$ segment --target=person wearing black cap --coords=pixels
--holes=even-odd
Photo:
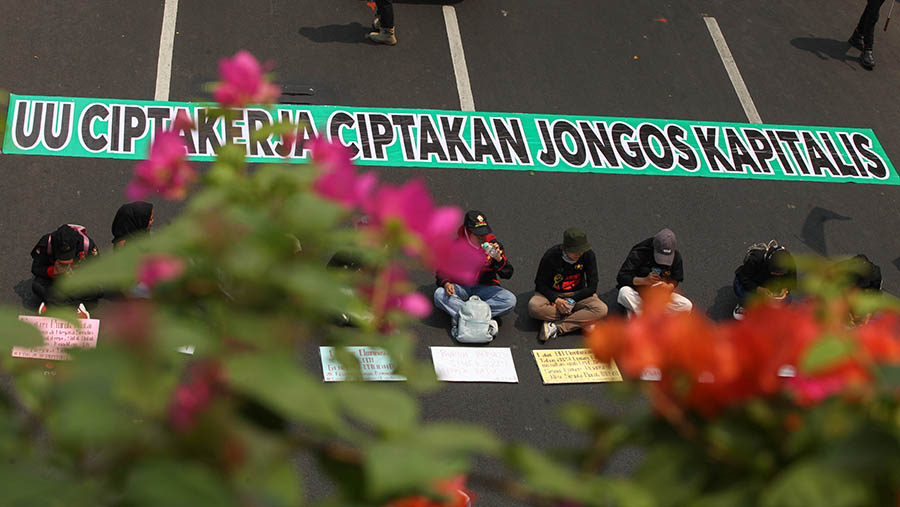
[[[633,246],[617,275],[617,286],[619,290],[617,300],[626,310],[629,316],[641,313],[642,300],[638,290],[644,287],[657,286],[671,290],[671,295],[667,308],[671,311],[689,311],[693,308],[691,301],[675,291],[679,283],[683,281],[683,264],[681,254],[676,248],[676,236],[670,229],[665,228],[652,237]]]
[[[563,234],[563,242],[548,249],[541,258],[535,279],[535,293],[529,301],[528,308],[530,317],[543,321],[539,337],[540,341],[546,341],[559,335],[574,331],[607,316],[608,308],[598,297],[596,292],[599,281],[596,257],[583,230],[574,227],[565,230]]]
[[[81,297],[62,295],[53,290],[53,285],[56,278],[70,274],[86,257],[98,255],[98,249],[93,240],[88,237],[83,226],[72,224],[63,224],[56,231],[43,235],[32,250],[31,255],[33,260],[31,270],[34,276],[32,287],[33,291],[40,299],[39,313],[44,313],[48,305],[75,305],[80,318],[91,318],[84,306],[84,302],[95,300],[97,297]]]
[[[116,249],[124,245],[129,237],[137,233],[143,233],[149,231],[154,221],[153,204],[146,202],[138,201],[122,205],[117,211],[112,224],[113,244]]]
[[[466,213],[463,224],[458,231],[458,236],[466,239],[472,248],[483,250],[485,255],[485,262],[474,285],[462,285],[440,273],[436,275],[437,288],[434,293],[434,304],[450,315],[455,326],[462,303],[474,294],[490,305],[492,318],[496,318],[511,311],[516,306],[516,296],[510,291],[501,287],[499,279],[509,279],[513,274],[513,267],[507,257],[503,246],[493,233],[483,212],[475,210],[471,210]]]
[[[745,312],[744,308],[750,296],[754,295],[774,301],[781,301],[790,302],[791,298],[790,291],[796,287],[797,277],[795,259],[784,246],[778,244],[774,239],[768,243],[751,245],[745,255],[742,265],[735,270],[735,278],[733,284],[734,291],[738,299],[738,303],[733,312],[733,317],[738,320],[743,319]]]

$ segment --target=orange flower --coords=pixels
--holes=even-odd
[[[435,501],[423,496],[406,497],[401,499],[394,500],[384,507],[471,507],[474,502],[474,496],[470,491],[465,488],[465,476],[459,476],[449,480],[439,481],[436,485],[436,492],[449,498],[446,502]]]

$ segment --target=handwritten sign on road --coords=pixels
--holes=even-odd
[[[458,347],[431,347],[433,361],[438,380],[450,382],[485,382],[518,383],[518,379],[510,348]]]
[[[406,377],[392,373],[396,366],[385,350],[377,347],[352,346],[345,348],[359,360],[362,379],[366,381],[406,381]],[[320,351],[324,382],[344,381],[348,379],[348,371],[335,356],[335,347],[321,346]]]
[[[621,374],[614,362],[607,364],[598,362],[588,348],[572,349],[534,350],[533,355],[542,377],[544,384],[562,384],[608,382],[622,382]]]
[[[45,340],[44,346],[32,349],[21,347],[14,347],[12,351],[12,357],[41,359],[48,360],[69,360],[72,358],[64,350],[70,348],[95,348],[97,343],[100,321],[96,319],[83,319],[79,321],[80,327],[73,326],[64,320],[46,317],[32,316],[19,316],[19,320],[30,323],[39,329]]]

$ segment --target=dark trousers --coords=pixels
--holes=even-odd
[[[856,29],[857,32],[862,35],[865,48],[873,48],[874,42],[875,26],[879,18],[880,9],[885,0],[867,0],[867,5],[863,11]]]
[[[32,289],[35,295],[43,302],[50,306],[56,306],[69,305],[76,306],[81,303],[88,303],[95,302],[99,297],[99,295],[79,296],[65,295],[53,290],[53,280],[41,277],[34,277],[32,284]]]
[[[394,23],[393,0],[376,0],[377,15],[379,16],[381,25],[384,28],[394,28]]]

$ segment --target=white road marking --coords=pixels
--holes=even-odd
[[[154,98],[155,101],[168,101],[169,97],[172,66],[172,59],[174,44],[175,29],[178,5],[178,0],[165,0],[158,59],[155,93]]]
[[[705,17],[706,24],[728,74],[734,89],[741,103],[749,121],[752,123],[763,123],[752,99],[723,35],[715,18],[711,17]]]
[[[460,109],[463,111],[475,111],[474,102],[462,43],[455,9],[453,6],[443,5],[443,11],[447,33],[460,102]]]

